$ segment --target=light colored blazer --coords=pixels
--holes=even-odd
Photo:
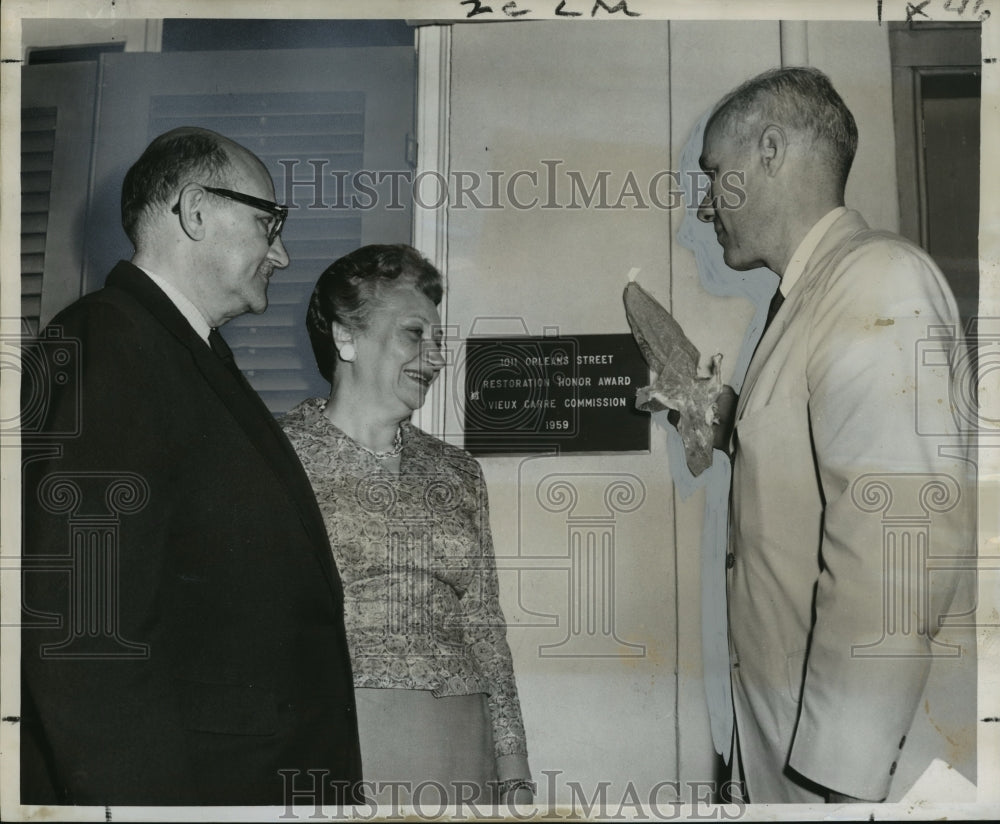
[[[924,251],[893,235],[870,231],[858,213],[849,210],[828,230],[761,341],[749,367],[737,411],[728,589],[734,700],[741,760],[750,802],[806,802],[820,800],[824,788],[870,800],[901,796],[935,755],[971,772],[975,751],[975,641],[960,649],[949,645],[954,634],[974,639],[971,626],[939,626],[938,617],[959,610],[956,595],[971,587],[975,574],[958,570],[974,551],[973,489],[962,436],[949,391],[949,367],[959,355],[957,306],[941,273]],[[944,709],[930,702],[943,680]],[[947,618],[947,624],[972,624],[968,616]]]

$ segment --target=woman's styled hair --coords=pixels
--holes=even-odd
[[[439,305],[443,295],[443,279],[438,270],[415,249],[405,244],[383,245],[374,244],[362,247],[336,260],[322,273],[311,296],[306,317],[306,325],[318,368],[323,377],[332,384],[338,358],[332,331],[333,322],[355,333],[367,329],[372,314],[378,310],[380,303],[379,293],[382,288],[399,283],[409,283],[429,298],[435,305]]]

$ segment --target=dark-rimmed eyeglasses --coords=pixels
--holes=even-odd
[[[269,226],[267,235],[268,245],[272,245],[281,232],[288,213],[288,207],[263,199],[243,193],[221,188],[206,186],[202,186],[205,191],[252,207],[270,214],[274,222]],[[176,215],[180,211],[178,202],[171,211]]]

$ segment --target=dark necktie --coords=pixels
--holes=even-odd
[[[757,343],[758,348],[760,343],[781,306],[784,301],[784,297],[779,287],[775,291],[772,297],[769,305],[765,323],[761,336]],[[732,456],[734,457],[738,449],[738,432],[734,430],[732,438]]]
[[[232,372],[237,375],[241,374],[237,366],[231,349],[220,333],[217,328],[212,328],[208,337],[208,341],[213,351],[227,367]]]
[[[765,332],[770,325],[781,306],[784,301],[784,297],[779,286],[776,290],[770,302],[764,328]]]

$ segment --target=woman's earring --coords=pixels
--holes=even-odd
[[[345,343],[340,348],[338,353],[341,360],[347,362],[354,362],[357,354],[355,346],[351,343]]]

